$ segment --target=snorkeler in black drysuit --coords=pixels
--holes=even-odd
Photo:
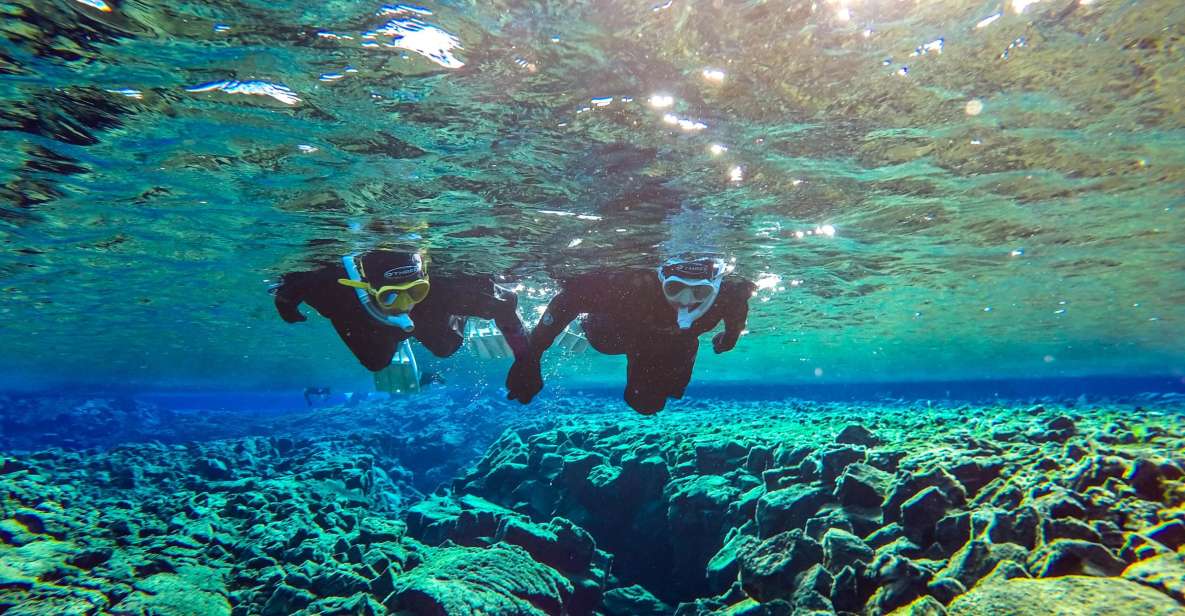
[[[328,401],[331,393],[330,388],[326,387],[313,387],[307,387],[304,391],[304,397],[307,406],[311,407],[315,404],[322,404]]]
[[[390,364],[399,345],[406,339],[415,338],[437,357],[449,357],[462,345],[465,317],[493,319],[516,357],[526,357],[526,335],[516,311],[517,295],[495,284],[490,277],[433,275],[430,283],[423,256],[413,252],[373,251],[368,253],[343,257],[341,264],[310,271],[285,274],[275,290],[275,305],[281,317],[289,324],[307,320],[297,307],[304,301],[331,321],[342,339],[362,364],[373,372],[381,371]]]
[[[562,281],[562,291],[554,298],[530,336],[527,356],[516,360],[507,377],[508,398],[527,404],[543,387],[540,365],[541,355],[579,314],[588,313],[582,325],[590,346],[605,354],[625,354],[628,362],[624,400],[639,413],[650,415],[663,409],[668,398],[681,399],[691,376],[700,336],[724,321],[724,330],[711,339],[716,354],[733,349],[746,325],[749,300],[757,287],[748,280],[724,275],[731,269],[721,258],[672,259],[660,266],[657,277],[653,271],[594,272]]]

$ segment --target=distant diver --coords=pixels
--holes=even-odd
[[[275,290],[275,306],[281,317],[289,324],[307,320],[298,308],[303,301],[331,321],[339,335],[363,366],[375,373],[392,366],[398,350],[404,364],[415,359],[405,341],[415,338],[437,357],[448,357],[455,353],[464,341],[463,333],[467,316],[494,320],[516,357],[525,357],[527,346],[526,334],[517,313],[517,295],[495,284],[490,276],[434,275],[430,283],[424,257],[420,253],[377,250],[368,253],[343,257],[341,263],[310,271],[284,274]],[[406,378],[418,388],[421,378],[417,370]]]
[[[551,302],[529,337],[529,352],[513,364],[507,378],[508,398],[526,404],[543,388],[540,363],[543,353],[578,315],[587,314],[582,325],[589,344],[600,353],[627,356],[627,380],[624,397],[628,405],[640,413],[650,415],[663,409],[668,399],[681,399],[691,377],[701,334],[711,331],[723,320],[725,329],[711,339],[716,354],[733,349],[746,325],[749,301],[757,286],[741,277],[726,276],[732,268],[720,257],[672,258],[658,268],[657,277],[653,271],[639,270],[593,272],[561,281],[561,291]]]
[[[331,393],[330,387],[307,387],[304,391],[304,397],[307,406],[311,407],[315,404],[323,404],[329,400]]]

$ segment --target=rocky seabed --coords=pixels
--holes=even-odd
[[[911,404],[685,403],[646,419],[600,402],[563,401],[542,409],[372,407],[243,420],[244,436],[167,443],[156,441],[83,449],[52,448],[0,456],[0,613],[11,616],[39,614],[278,615],[301,614],[676,615],[1156,615],[1185,614],[1185,427],[1180,400],[1155,400],[1143,406],[1080,403],[1001,406]]]

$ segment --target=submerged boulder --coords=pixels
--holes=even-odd
[[[860,562],[866,564],[872,562],[875,555],[873,549],[857,536],[837,528],[831,528],[823,535],[822,542],[825,567],[832,572],[837,572],[847,566]]]
[[[837,480],[834,495],[845,506],[866,508],[873,507],[879,508],[883,501],[892,477],[887,473],[867,464],[861,463],[853,463],[847,467]]]
[[[795,484],[785,488],[768,492],[759,499],[756,511],[756,519],[760,537],[770,537],[784,531],[802,528],[806,523],[831,497],[828,490],[821,487],[804,484]]]
[[[851,424],[842,429],[836,438],[836,442],[840,444],[847,444],[858,445],[866,447],[872,447],[881,444],[882,440],[874,435],[871,431],[859,424]]]
[[[741,586],[749,596],[763,602],[790,597],[794,589],[795,578],[823,560],[823,548],[800,530],[796,529],[778,534],[765,540],[748,550],[741,558],[740,577]]]
[[[935,487],[951,507],[962,507],[966,502],[966,488],[953,476],[942,468],[937,467],[924,472],[910,473],[899,473],[890,488],[883,506],[885,523],[900,521],[902,504],[929,487]]]
[[[1030,571],[1037,577],[1052,577],[1069,575],[1117,576],[1125,569],[1125,563],[1103,545],[1087,541],[1066,539],[1058,539],[1043,546],[1031,555],[1028,563]]]
[[[866,450],[862,446],[842,445],[836,445],[819,450],[812,456],[816,461],[820,476],[824,483],[832,484],[849,465],[864,462],[866,457]]]
[[[574,592],[572,584],[555,570],[532,559],[527,551],[517,546],[497,544],[488,548],[446,547],[432,550],[424,562],[399,578],[395,591],[386,602],[386,607],[394,611],[405,610],[413,613],[459,616],[477,613],[492,615],[518,616],[555,614],[565,612],[565,604]]]
[[[643,587],[638,585],[612,589],[605,593],[601,607],[601,611],[607,616],[665,616],[672,613],[672,608],[657,598]]]
[[[1185,553],[1165,553],[1134,564],[1129,567],[1122,573],[1122,577],[1152,587],[1165,593],[1185,604]]]
[[[1119,578],[1067,576],[1058,578],[1038,579],[1016,578],[981,584],[953,600],[947,609],[948,616],[997,616],[1001,614],[1012,616],[1047,616],[1051,614],[1126,614],[1146,616],[1176,616],[1182,613],[1181,605],[1167,595],[1140,584]]]
[[[913,497],[903,503],[900,508],[901,513],[900,520],[906,536],[912,541],[920,546],[926,546],[934,540],[934,533],[937,522],[945,516],[947,511],[952,505],[940,489],[934,485],[919,492]]]

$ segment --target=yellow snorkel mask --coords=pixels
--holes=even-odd
[[[415,327],[408,314],[414,306],[426,298],[431,288],[422,256],[416,253],[376,251],[362,255],[348,255],[341,259],[348,278],[339,278],[338,283],[354,289],[363,308],[375,319],[381,323],[410,332]]]
[[[416,304],[424,300],[430,289],[430,284],[427,278],[393,285],[386,285],[376,289],[366,282],[347,279],[338,279],[339,283],[345,286],[363,290],[373,298],[385,310],[393,312],[408,312]]]

